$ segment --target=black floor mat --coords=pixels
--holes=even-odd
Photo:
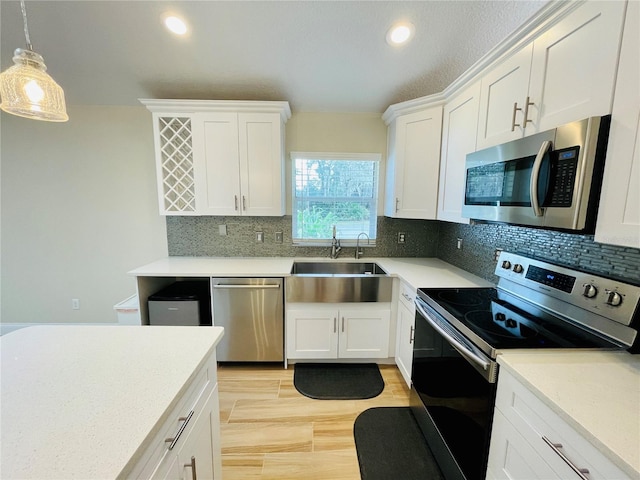
[[[363,399],[372,398],[380,394],[384,388],[384,383],[377,364],[337,364],[297,363],[294,367],[294,386],[302,394],[310,398],[327,400],[346,399]]]
[[[361,476],[362,480],[443,480],[442,475],[415,419],[409,407],[376,407],[364,411],[356,419],[354,426],[354,434]]]

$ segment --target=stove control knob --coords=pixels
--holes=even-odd
[[[511,262],[507,260],[504,260],[502,263],[501,268],[509,270],[511,267]]]
[[[513,267],[513,271],[518,274],[523,272],[524,270],[523,266],[520,264],[515,264]]]
[[[517,327],[517,323],[516,320],[511,319],[507,319],[506,322],[506,327],[510,328],[514,328]]]
[[[618,292],[606,290],[607,298],[606,303],[609,305],[613,306],[617,306],[621,305],[622,301],[622,297]]]
[[[598,291],[596,287],[592,284],[584,284],[583,287],[584,288],[583,292],[583,296],[589,298],[593,298],[597,295]]]
[[[495,320],[498,321],[505,321],[506,319],[506,315],[503,313],[499,312],[495,314]]]

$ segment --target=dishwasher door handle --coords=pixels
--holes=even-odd
[[[215,289],[279,289],[281,284],[276,284],[254,285],[241,285],[227,284],[229,285],[221,284],[217,284],[212,287]]]

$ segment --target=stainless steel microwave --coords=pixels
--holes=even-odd
[[[507,143],[468,154],[466,158],[466,182],[462,215],[469,219],[589,233],[594,230],[603,172],[610,121],[610,115],[602,117],[592,117]]]

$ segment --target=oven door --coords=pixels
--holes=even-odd
[[[481,480],[485,477],[496,387],[497,363],[488,357],[429,307],[419,296],[416,300],[416,312],[412,375],[411,408],[444,475],[447,480]]]

